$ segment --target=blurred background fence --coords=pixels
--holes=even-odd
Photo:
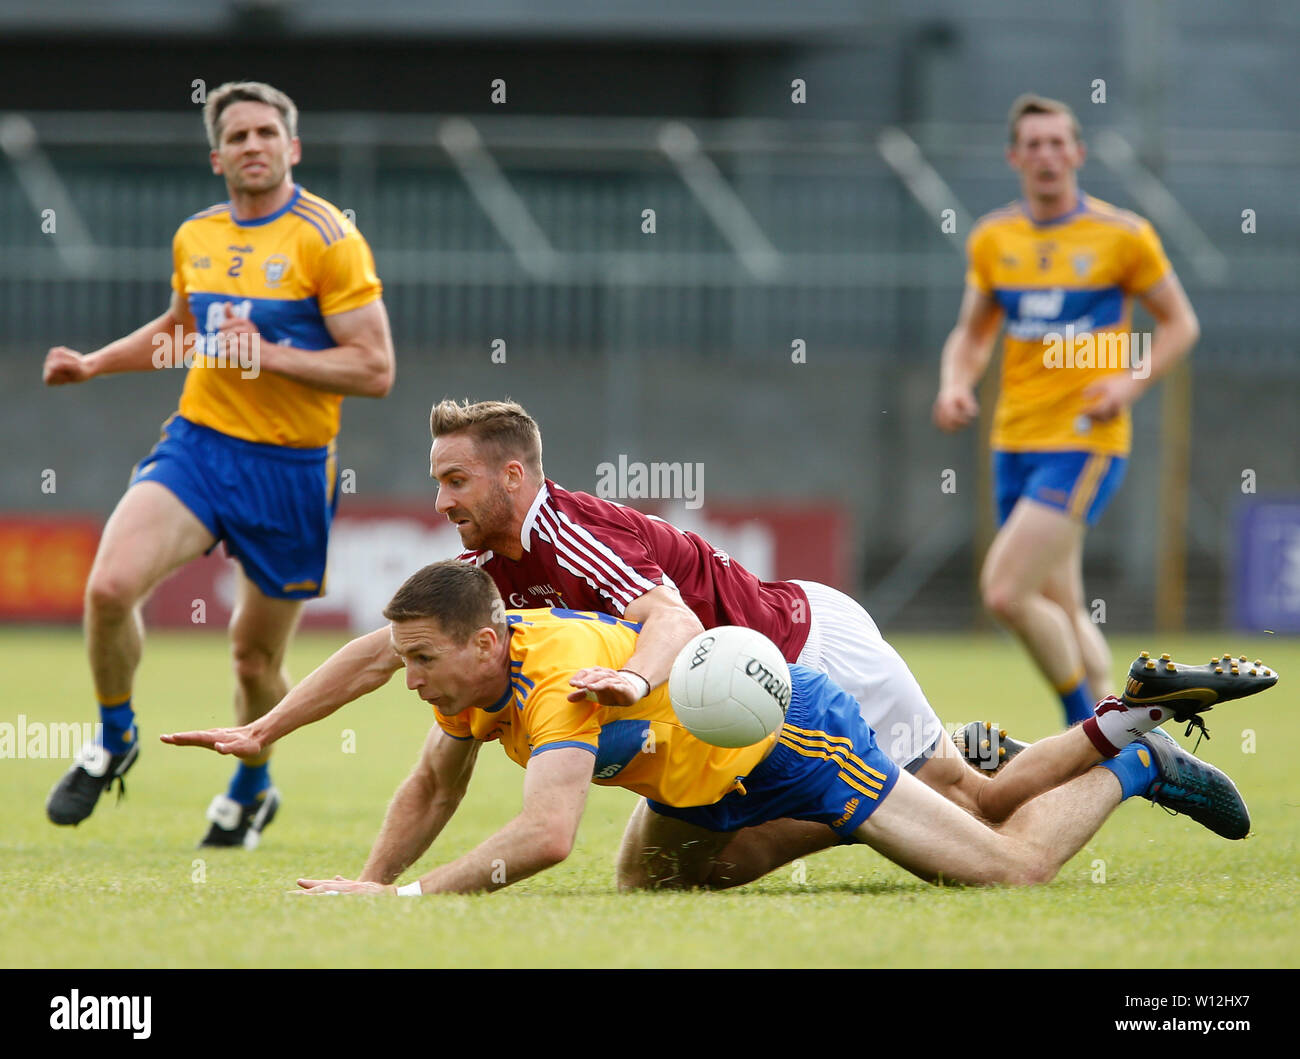
[[[572,488],[594,489],[598,464],[613,459],[702,463],[706,502],[836,503],[847,515],[847,583],[888,626],[959,627],[978,619],[972,579],[988,529],[979,491],[985,457],[974,434],[943,437],[929,423],[940,349],[961,297],[964,240],[975,217],[1016,197],[1000,120],[1014,95],[1029,89],[1066,99],[1079,111],[1091,152],[1080,186],[1153,220],[1202,320],[1203,336],[1192,358],[1190,413],[1157,390],[1138,407],[1130,478],[1088,543],[1087,586],[1114,625],[1152,625],[1168,524],[1159,508],[1170,431],[1190,431],[1185,619],[1195,626],[1231,625],[1237,615],[1242,521],[1252,503],[1299,493],[1300,303],[1300,136],[1294,114],[1300,16],[1284,4],[1246,5],[1230,17],[1212,3],[1036,5],[881,4],[867,17],[853,4],[695,4],[659,19],[619,2],[568,30],[587,5],[557,3],[552,22],[497,2],[470,16],[443,4],[372,3],[367,10],[307,1],[202,7],[182,2],[150,24],[142,2],[117,5],[142,17],[109,40],[91,7],[79,34],[28,16],[0,48],[13,75],[0,94],[0,444],[0,511],[107,513],[174,402],[181,380],[169,371],[56,392],[39,387],[40,357],[55,342],[88,351],[156,316],[167,304],[171,236],[183,218],[226,195],[210,172],[193,89],[247,76],[270,79],[300,103],[304,158],[296,179],[351,214],[374,250],[399,353],[398,387],[384,402],[347,401],[340,452],[363,498],[427,499],[427,407],[441,396],[515,396],[542,422],[549,475]],[[1282,541],[1272,569],[1300,608],[1300,530]],[[49,83],[51,53],[82,94]],[[42,471],[60,468],[59,489],[42,491]],[[11,28],[16,4],[4,2],[0,26]],[[939,489],[947,470],[956,471],[956,494]],[[490,101],[499,77],[507,102]]]

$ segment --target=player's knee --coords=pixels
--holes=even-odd
[[[650,889],[651,885],[648,874],[638,866],[620,863],[616,871],[616,887],[619,893],[635,892]]]
[[[259,688],[269,684],[278,678],[280,661],[260,645],[238,642],[232,643],[232,665],[236,679],[246,688]]]
[[[1026,872],[1026,880],[1024,884],[1032,886],[1041,885],[1051,882],[1057,874],[1057,866],[1045,858],[1039,858],[1032,862]]]
[[[619,892],[630,892],[648,890],[687,890],[702,885],[701,881],[684,872],[680,857],[676,852],[670,849],[656,846],[624,851],[617,868],[616,882]]]
[[[135,606],[139,593],[135,586],[126,578],[112,570],[96,567],[87,581],[85,596],[85,604],[89,613],[101,619],[121,619],[128,615]]]
[[[1052,881],[1057,872],[1057,868],[1046,856],[1034,851],[1030,851],[1018,858],[1007,860],[1005,867],[1005,878],[1001,881],[1006,885],[1024,887],[1042,885]]]
[[[1022,602],[1021,598],[1004,585],[996,581],[992,581],[982,586],[982,596],[984,605],[987,611],[1003,624],[1013,625],[1019,616]]]

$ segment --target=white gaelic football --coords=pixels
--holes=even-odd
[[[707,630],[693,638],[677,656],[668,679],[671,703],[681,724],[697,738],[718,747],[737,748],[755,744],[782,726],[791,696],[791,679],[788,667],[777,645],[756,630],[734,626],[723,626]]]

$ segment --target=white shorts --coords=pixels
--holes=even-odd
[[[939,739],[945,735],[945,729],[901,656],[883,639],[871,617],[854,599],[836,590],[816,582],[794,581],[810,598],[809,637],[796,662],[822,672],[857,699],[863,717],[876,733],[878,746],[896,763],[913,773],[925,762]]]

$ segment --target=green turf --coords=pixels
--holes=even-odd
[[[617,895],[613,888],[613,857],[634,796],[619,790],[593,789],[576,850],[563,865],[494,895],[418,899],[287,896],[298,876],[357,875],[392,791],[416,757],[430,714],[398,682],[284,742],[272,764],[286,803],[258,851],[196,851],[208,800],[225,787],[232,763],[205,751],[167,747],[155,741],[160,731],[229,723],[229,678],[223,641],[213,636],[156,633],[149,638],[136,692],[145,745],[120,806],[108,797],[81,827],[56,829],[44,819],[43,802],[67,761],[1,759],[0,964],[12,967],[712,967],[1256,967],[1300,965],[1296,895],[1300,728],[1290,678],[1300,680],[1300,641],[1266,636],[1112,637],[1119,660],[1146,646],[1197,662],[1227,648],[1262,656],[1283,673],[1283,684],[1263,696],[1218,708],[1208,716],[1213,739],[1199,752],[1235,777],[1253,812],[1254,834],[1234,844],[1137,799],[1125,805],[1050,885],[1033,890],[939,889],[923,884],[866,848],[832,850],[729,893]],[[1049,734],[1057,716],[1047,693],[1011,640],[991,637],[897,637],[897,644],[945,721],[995,719],[1020,737]],[[0,663],[6,694],[0,722],[92,720],[83,647],[75,632],[0,630]],[[462,809],[422,864],[436,864],[470,848],[519,809],[522,772],[495,747],[488,747]],[[300,636],[290,666],[301,676],[330,652],[338,637]]]

